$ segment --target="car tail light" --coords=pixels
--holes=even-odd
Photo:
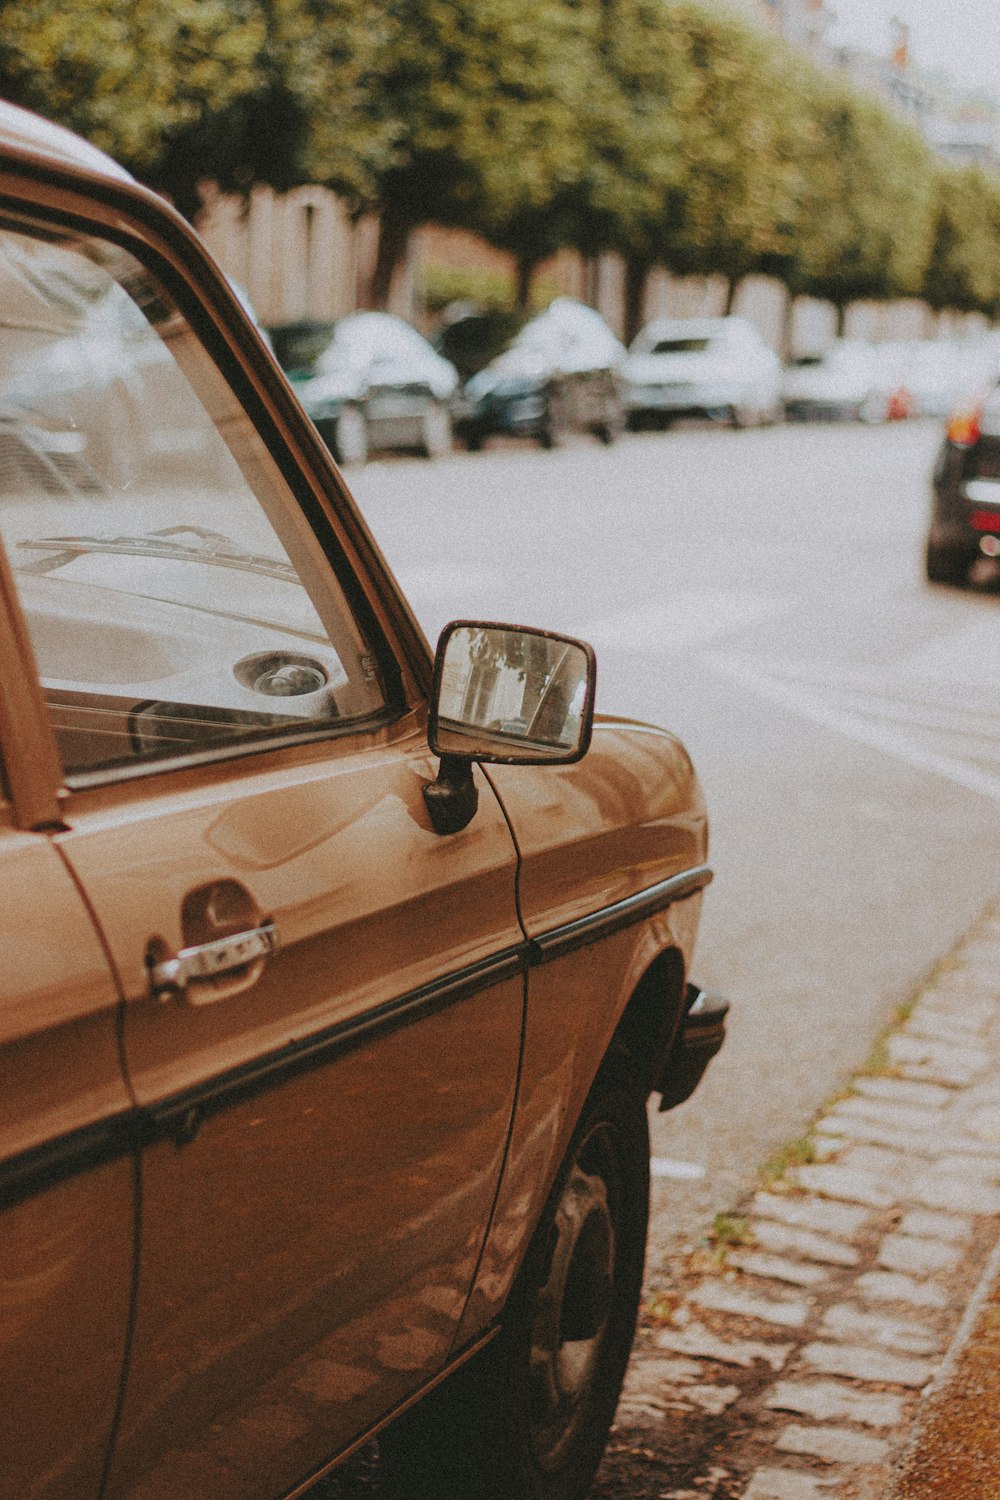
[[[976,509],[969,512],[968,520],[973,529],[984,532],[1000,533],[1000,510],[990,510]]]
[[[979,440],[983,407],[982,402],[974,405],[961,408],[952,414],[948,422],[946,433],[948,441],[959,447],[971,447]]]

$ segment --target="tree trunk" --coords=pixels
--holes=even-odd
[[[724,316],[728,316],[732,315],[735,302],[740,283],[740,278],[733,276],[727,277],[726,293],[724,307]]]
[[[625,342],[630,344],[643,325],[645,293],[650,270],[649,262],[641,257],[630,256],[626,259],[625,272]]]
[[[394,275],[405,256],[408,248],[411,226],[405,219],[386,208],[380,219],[376,260],[365,304],[368,309],[385,310],[388,304]]]
[[[599,303],[600,295],[601,267],[601,259],[599,255],[589,255],[584,258],[583,267],[583,300],[587,305],[596,309]]]
[[[518,256],[516,272],[516,292],[517,310],[522,313],[527,313],[530,308],[531,283],[538,262],[534,256]]]
[[[836,321],[835,322],[835,334],[838,339],[842,339],[845,334],[847,310],[847,303],[837,302],[835,306]]]
[[[793,357],[796,351],[794,345],[796,296],[790,291],[786,289],[782,320],[781,335],[781,346],[778,352],[784,362]]]

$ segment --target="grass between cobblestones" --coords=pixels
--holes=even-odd
[[[824,1285],[774,1283],[757,1290],[759,1256],[753,1218],[777,1213],[778,1199],[789,1205],[816,1196],[796,1179],[793,1170],[855,1151],[877,1153],[862,1140],[839,1140],[819,1128],[843,1101],[866,1094],[865,1081],[914,1078],[905,1062],[893,1062],[893,1039],[905,1028],[921,1000],[963,966],[975,983],[977,956],[963,963],[963,950],[1000,940],[1000,908],[995,901],[946,958],[934,965],[896,1008],[855,1074],[825,1102],[806,1131],[766,1157],[747,1193],[727,1212],[718,1214],[697,1245],[676,1256],[653,1280],[644,1303],[629,1388],[592,1496],[595,1500],[738,1500],[757,1491],[752,1475],[789,1475],[788,1495],[817,1495],[820,1488],[848,1500],[884,1500],[890,1458],[919,1408],[919,1382],[898,1373],[907,1362],[875,1353],[863,1330],[883,1320],[889,1336],[914,1337],[920,1326],[946,1349],[957,1326],[965,1300],[997,1237],[997,1217],[974,1210],[960,1263],[931,1277],[942,1300],[885,1305],[885,1284],[910,1279],[885,1273],[896,1264],[888,1256],[934,1232],[926,1226],[907,1230],[905,1198],[895,1206],[869,1208],[867,1222],[850,1238],[858,1263],[824,1265]],[[847,1416],[848,1428],[807,1427],[776,1414],[784,1404],[771,1398],[775,1376],[757,1357],[745,1369],[713,1356],[725,1341],[748,1347],[784,1341],[795,1346],[788,1363],[792,1384],[821,1378],[823,1351],[854,1339],[865,1374],[854,1379],[834,1363],[830,1369],[861,1410],[883,1398],[895,1402],[906,1415],[894,1434],[865,1424],[867,1416]],[[809,1330],[799,1337],[759,1322],[800,1299],[810,1305]],[[845,1454],[884,1449],[891,1455],[878,1464]],[[884,1285],[865,1314],[864,1282]],[[821,1451],[824,1441],[839,1445],[846,1468]],[[713,1281],[726,1289],[705,1297],[698,1289]],[[879,1358],[888,1373],[879,1379]]]

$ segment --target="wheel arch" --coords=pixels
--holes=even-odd
[[[687,974],[683,953],[674,945],[658,953],[647,967],[633,990],[615,1029],[610,1045],[623,1047],[629,1054],[648,1094],[661,1074],[664,1062],[675,1037],[682,1014]]]

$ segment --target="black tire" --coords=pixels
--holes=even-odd
[[[430,401],[424,413],[421,425],[420,452],[428,459],[443,457],[453,450],[453,437],[450,413],[444,404],[436,401]]]
[[[538,442],[543,449],[550,450],[562,446],[567,430],[567,422],[563,395],[556,391],[549,391],[547,398],[545,415],[538,431]]]
[[[511,1296],[500,1335],[485,1351],[386,1431],[381,1440],[384,1470],[392,1494],[406,1500],[584,1500],[602,1455],[630,1353],[642,1283],[649,1199],[649,1140],[643,1092],[625,1054],[616,1052],[603,1066],[587,1100]]]
[[[615,403],[609,402],[606,409],[604,420],[596,425],[593,433],[604,446],[610,446],[624,433],[626,424],[624,413],[621,407]]]
[[[369,455],[369,439],[365,414],[359,406],[349,403],[335,417],[316,424],[318,429],[341,467],[359,467],[366,463]]]
[[[971,557],[959,547],[937,546],[928,541],[925,556],[925,571],[928,582],[956,586],[962,586],[967,584]]]

